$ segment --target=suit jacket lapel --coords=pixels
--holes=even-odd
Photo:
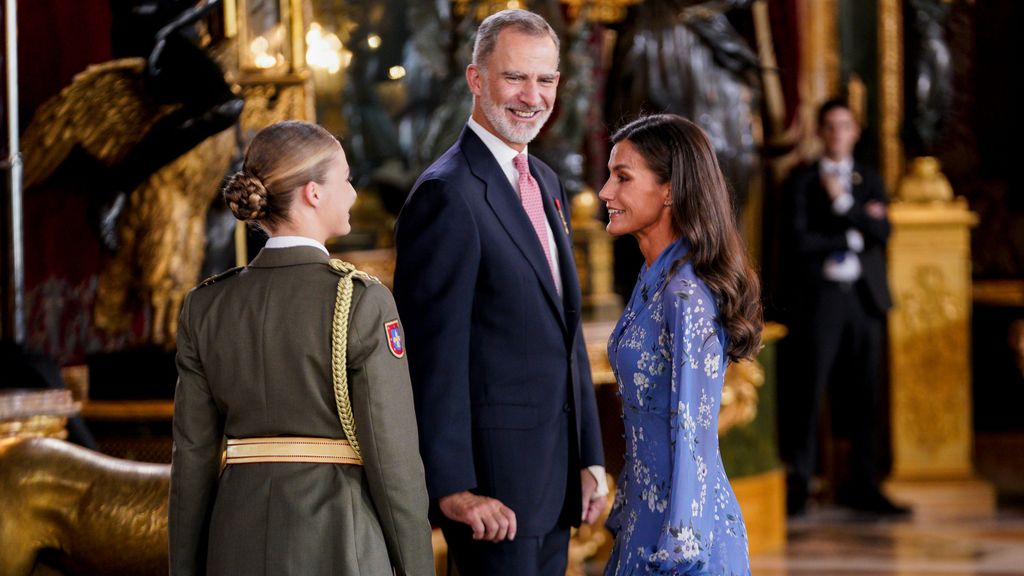
[[[547,260],[539,243],[536,239],[536,234],[518,198],[494,157],[479,138],[469,128],[465,128],[460,139],[460,146],[467,160],[470,171],[485,184],[485,199],[496,215],[498,220],[534,271],[549,301],[560,319],[564,322],[561,300],[558,296]],[[541,184],[541,191],[544,196],[544,186]]]
[[[576,288],[578,279],[571,239],[568,234],[568,218],[565,214],[565,205],[560,215],[555,199],[561,197],[559,184],[555,178],[546,177],[538,173],[531,162],[531,172],[541,188],[546,216],[554,236],[558,253],[558,259],[562,283],[562,310],[567,328],[576,325],[580,311],[580,294]]]

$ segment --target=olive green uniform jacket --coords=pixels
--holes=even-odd
[[[405,352],[395,354],[389,346],[384,324],[398,318],[390,291],[375,281],[357,276],[354,280],[347,355],[350,396],[364,466],[310,463],[265,463],[230,465],[220,472],[222,437],[301,436],[345,438],[337,413],[331,374],[331,332],[339,273],[329,266],[327,255],[314,247],[263,249],[248,266],[207,281],[187,295],[179,320],[177,361],[179,376],[175,398],[169,524],[171,574],[320,575],[422,575],[434,573],[426,491]]]

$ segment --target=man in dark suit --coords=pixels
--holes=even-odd
[[[851,432],[850,479],[839,495],[840,503],[861,511],[892,515],[906,514],[907,510],[893,504],[881,493],[875,465],[876,427],[885,314],[892,304],[886,277],[885,248],[890,233],[885,187],[879,175],[852,158],[860,133],[856,119],[846,103],[833,99],[822,106],[818,115],[819,136],[824,143],[824,155],[819,161],[796,169],[787,183],[785,217],[789,225],[789,257],[793,259],[788,297],[792,319],[792,343],[799,351],[793,376],[779,392],[783,411],[782,451],[791,468],[788,480],[788,510],[792,516],[805,512],[809,484],[815,465],[817,427],[822,401],[837,366],[843,366],[850,383],[842,405]]]
[[[421,175],[401,212],[396,231],[395,295],[406,334],[421,446],[433,510],[449,544],[449,552],[463,576],[565,574],[570,526],[593,521],[605,505],[603,460],[595,398],[581,329],[580,294],[569,234],[568,198],[556,174],[526,150],[552,111],[558,80],[558,37],[540,16],[521,10],[505,10],[481,22],[466,78],[474,98],[473,113],[457,142]]]

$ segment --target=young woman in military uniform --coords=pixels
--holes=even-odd
[[[179,320],[172,471],[169,520],[171,574],[197,574],[338,575],[433,574],[428,507],[408,372],[395,304],[388,289],[344,262],[330,259],[324,244],[328,238],[350,233],[349,212],[356,198],[343,148],[331,134],[316,125],[291,120],[265,128],[252,141],[241,170],[228,181],[222,194],[237,219],[257,223],[270,237],[265,248],[248,265],[209,279],[187,294]]]

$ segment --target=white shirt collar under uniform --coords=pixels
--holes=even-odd
[[[316,240],[302,236],[275,236],[269,238],[264,247],[273,249],[286,248],[300,246],[306,246],[318,248],[329,256],[329,253],[325,246]]]

